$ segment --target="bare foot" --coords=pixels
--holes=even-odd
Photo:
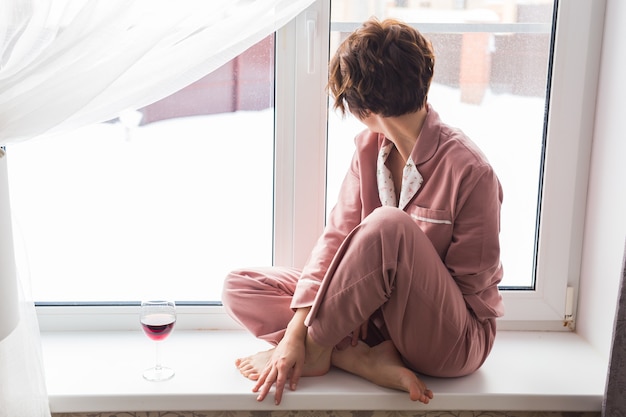
[[[261,372],[265,367],[271,358],[274,348],[268,350],[259,352],[250,356],[236,359],[235,364],[242,375],[247,378],[254,381],[258,380]]]
[[[325,374],[330,370],[331,364],[331,355],[333,351],[333,347],[324,347],[315,343],[309,334],[307,334],[305,345],[306,346],[305,355],[305,361],[302,376],[320,376]]]
[[[361,342],[356,346],[334,351],[332,355],[332,364],[346,371],[362,377],[380,386],[408,392],[411,401],[419,401],[426,404],[433,398],[433,394],[412,370],[405,367],[396,348],[391,341],[386,341],[374,347],[370,347]]]
[[[311,338],[307,337],[305,356],[305,360],[302,372],[302,376],[320,376],[325,374],[329,371],[331,363],[331,357],[332,349],[322,347],[313,342]],[[259,379],[261,373],[271,359],[274,351],[274,347],[268,350],[258,352],[250,356],[236,359],[235,364],[242,375],[251,380],[255,381]]]

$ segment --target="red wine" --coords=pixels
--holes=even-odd
[[[144,316],[141,320],[141,324],[146,335],[153,340],[158,341],[165,339],[169,335],[173,328],[175,323],[175,317],[169,314],[157,313]]]

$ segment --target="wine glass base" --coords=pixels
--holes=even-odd
[[[171,379],[175,375],[175,371],[173,369],[165,367],[158,368],[154,367],[144,371],[143,378],[149,381],[165,381]]]

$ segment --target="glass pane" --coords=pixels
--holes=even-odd
[[[220,301],[223,277],[233,268],[248,264],[272,264],[273,153],[274,131],[274,39],[272,35],[199,81],[164,99],[137,111],[129,111],[112,121],[87,127],[65,134],[11,146],[8,150],[11,197],[20,257],[18,268],[31,274],[34,300],[42,302],[68,302],[135,301],[153,297],[189,301]]]
[[[534,284],[535,235],[542,164],[542,155],[554,0],[539,0],[530,2],[523,0],[479,0],[381,1],[333,0],[331,12],[331,54],[345,36],[372,15],[381,18],[394,17],[413,25],[432,41],[436,57],[435,74],[428,99],[445,123],[463,130],[485,153],[499,176],[504,190],[501,231],[502,261],[506,272],[501,287],[532,288]],[[330,108],[329,119],[328,212],[334,204],[338,190],[353,153],[353,137],[364,127],[351,116],[343,120]]]

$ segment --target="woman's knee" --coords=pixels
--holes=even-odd
[[[384,227],[395,227],[399,226],[403,227],[410,226],[415,228],[416,224],[406,212],[396,207],[388,206],[382,206],[377,208],[365,218],[364,223],[370,223]]]
[[[299,275],[299,270],[293,268],[279,267],[261,267],[257,268],[237,269],[232,271],[225,277],[222,292],[222,303],[226,306],[234,300],[244,298],[248,300],[252,294],[261,297],[266,297],[270,295],[283,294],[292,295],[296,285]]]
[[[242,279],[245,275],[242,270],[234,270],[227,274],[227,275],[224,279],[223,283],[221,299],[222,303],[227,310],[230,311],[234,303],[234,299],[239,295],[242,287]]]
[[[242,282],[249,280],[249,275],[246,270],[241,269],[237,269],[228,273],[224,279],[223,288],[224,291],[228,291],[239,288]]]
[[[425,235],[419,227],[408,214],[399,208],[388,206],[383,206],[376,209],[363,220],[362,227],[368,232],[382,236],[391,236],[396,237],[401,235],[412,234]]]

